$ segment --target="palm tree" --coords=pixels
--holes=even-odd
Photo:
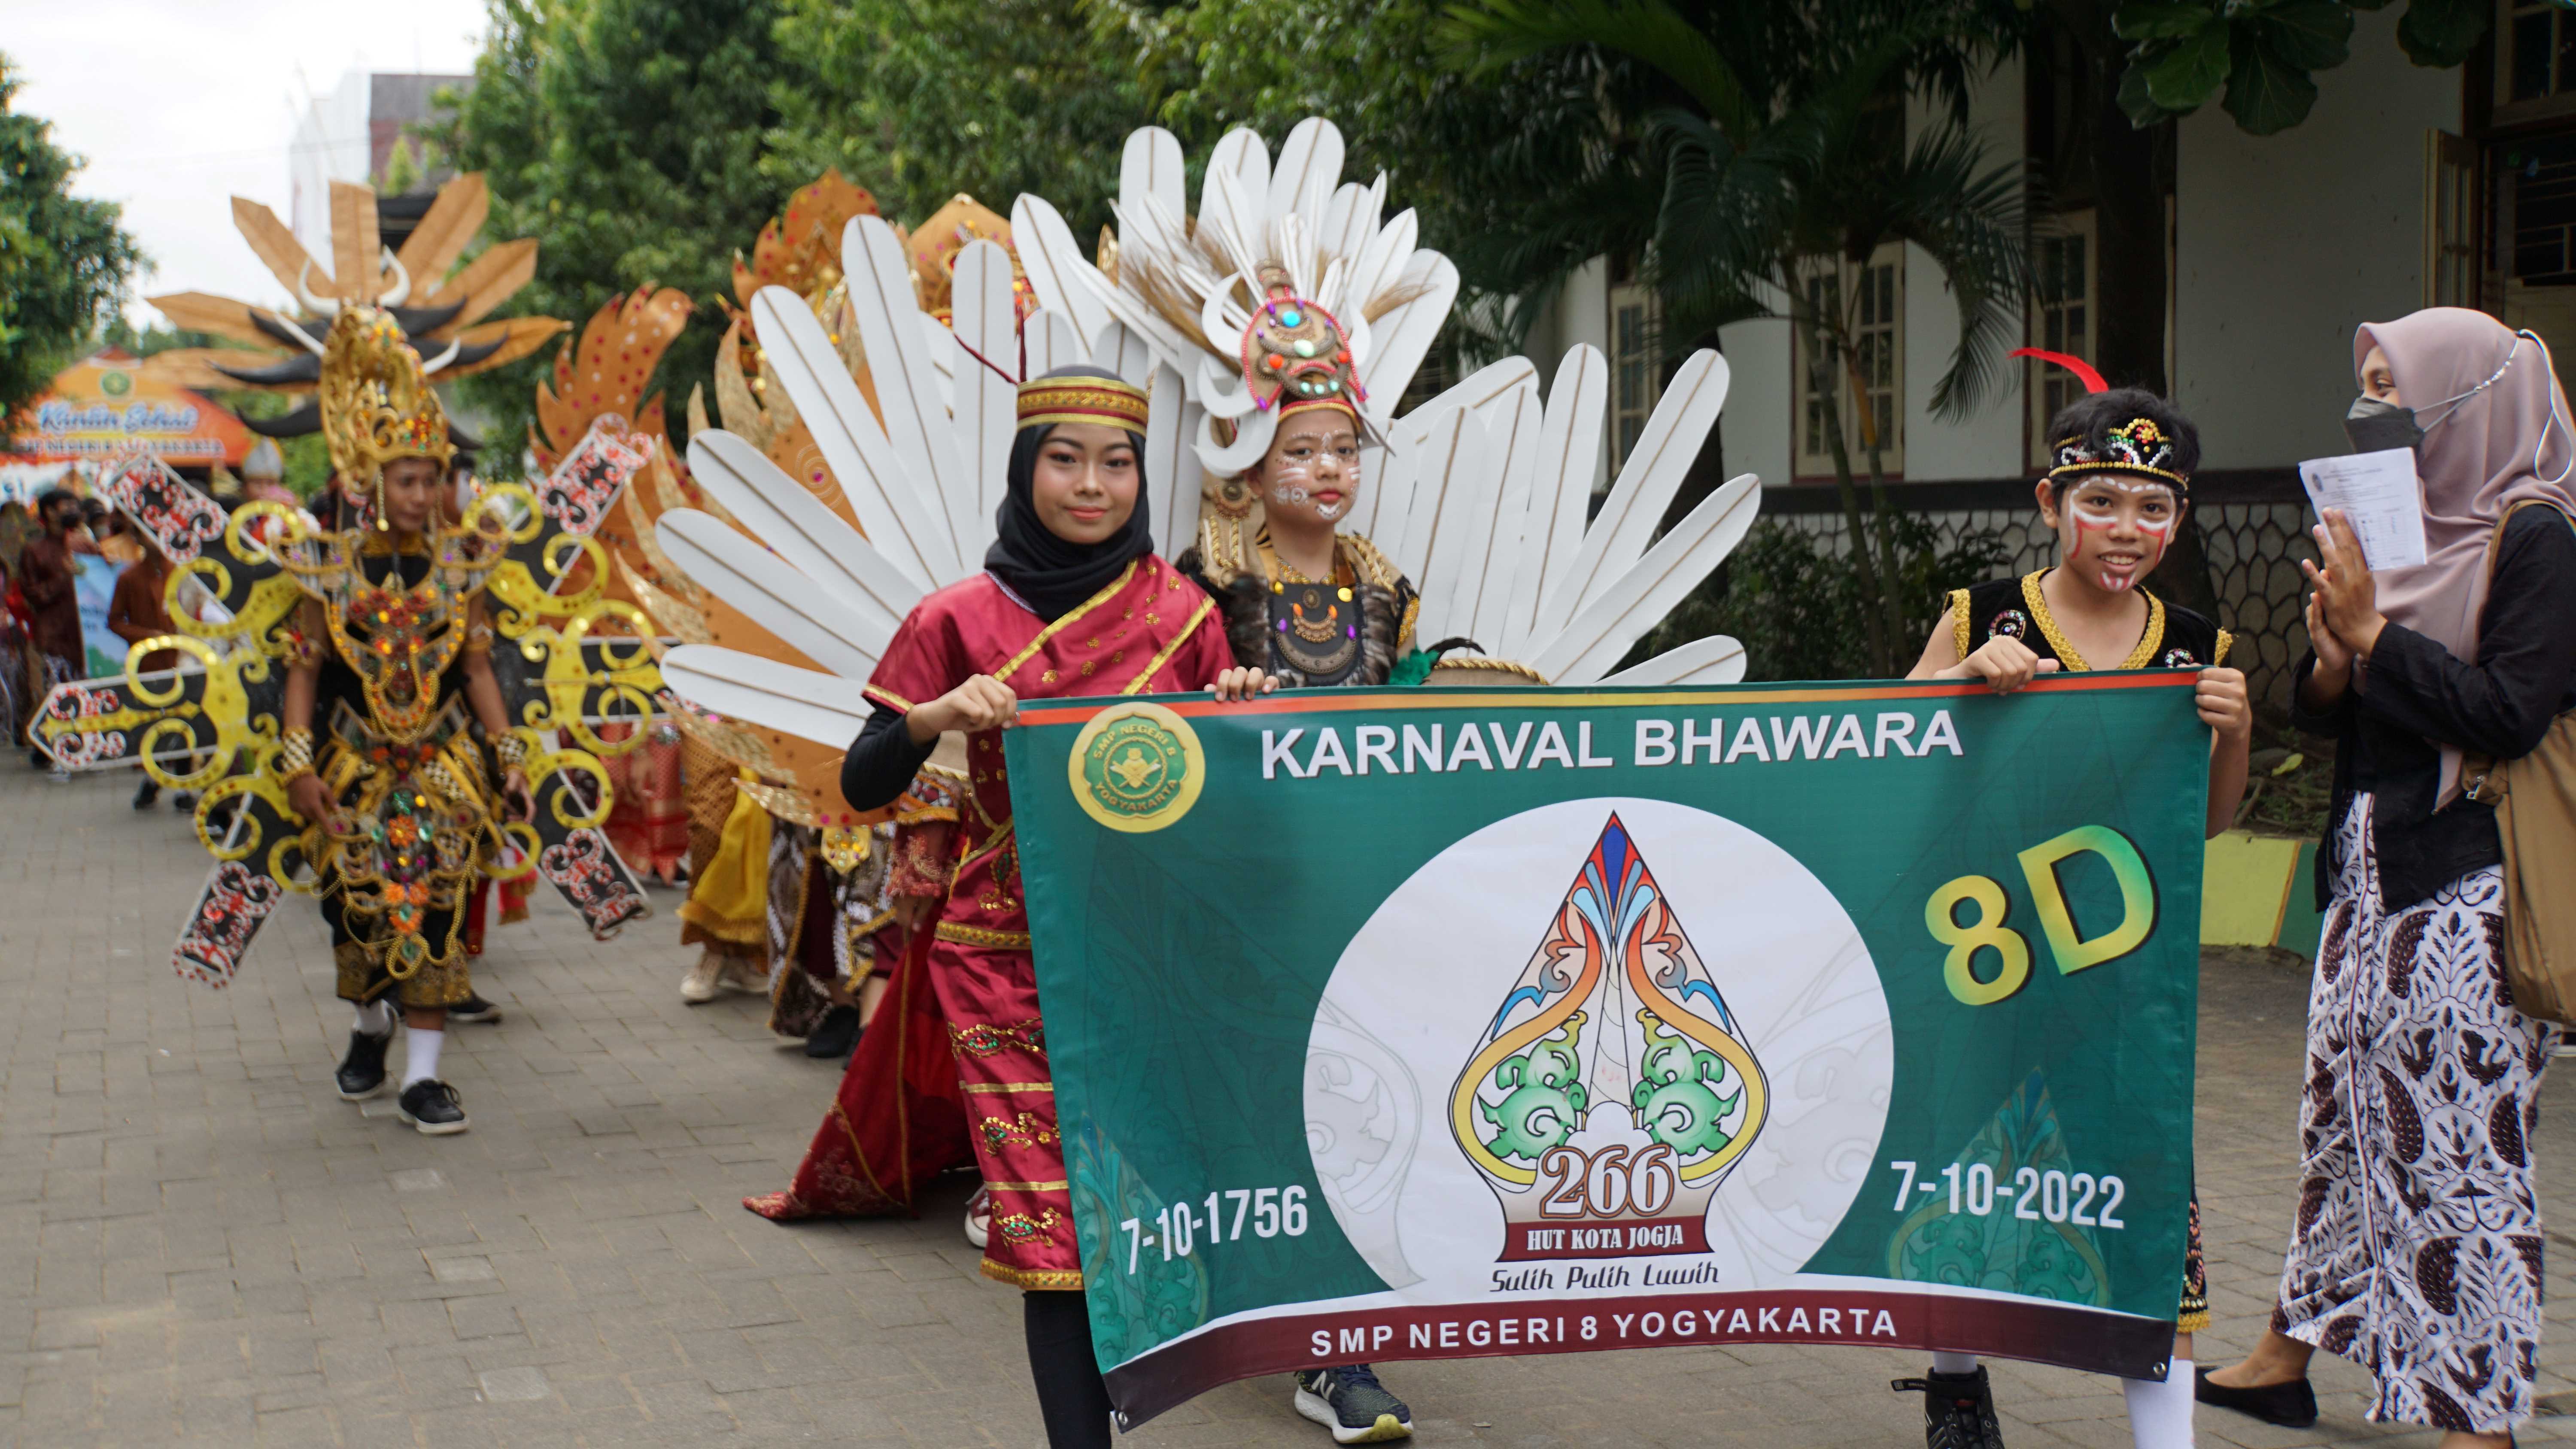
[[[1666,339],[1696,340],[1745,317],[1785,316],[1799,336],[1852,543],[1871,660],[1885,673],[1902,672],[1912,641],[1896,580],[1902,572],[1882,458],[1890,440],[1869,408],[1856,410],[1857,440],[1843,427],[1843,397],[1863,398],[1879,360],[1860,320],[1867,298],[1844,293],[1819,262],[1865,262],[1885,243],[1912,243],[1942,269],[1959,315],[1960,339],[1932,393],[1935,416],[1964,418],[1998,385],[2030,280],[2022,161],[1993,158],[1963,120],[1966,81],[2007,38],[1972,0],[1947,5],[1856,1],[1722,5],[1690,16],[1673,0],[1459,0],[1444,21],[1452,64],[1481,73],[1583,53],[1601,73],[1602,133],[1640,135],[1642,146],[1604,147],[1557,200],[1488,239],[1488,248],[1526,252],[1523,299],[1545,295],[1575,264],[1635,240],[1646,212],[1640,271],[1659,296]],[[1906,95],[1927,90],[1950,100],[1945,118],[1907,145],[1899,135]],[[1866,465],[1870,517],[1864,517],[1859,467]]]

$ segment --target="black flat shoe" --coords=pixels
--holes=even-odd
[[[465,1000],[447,1008],[447,1019],[462,1024],[496,1024],[503,1018],[500,1008],[476,994],[470,994]]]
[[[334,1075],[339,1095],[345,1101],[357,1102],[372,1098],[382,1092],[387,1082],[385,1060],[393,1035],[375,1036],[352,1030],[348,1052]]]
[[[2319,1415],[2312,1387],[2305,1378],[2279,1384],[2256,1387],[2232,1387],[2213,1383],[2210,1376],[2212,1369],[2197,1370],[2195,1390],[2196,1401],[2242,1413],[2269,1424],[2301,1430],[2313,1426]]]
[[[398,1101],[399,1115],[424,1135],[448,1135],[467,1131],[470,1122],[454,1089],[445,1083],[432,1078],[413,1083],[403,1091]]]
[[[804,1054],[810,1058],[827,1060],[847,1057],[852,1051],[860,1034],[861,1026],[859,1011],[853,1006],[833,1006],[804,1043]]]
[[[1970,1374],[1956,1375],[1932,1372],[1921,1378],[1891,1380],[1892,1391],[1924,1393],[1926,1449],[2004,1449],[1986,1370],[1982,1364]]]

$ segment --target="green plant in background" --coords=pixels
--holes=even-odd
[[[2119,84],[2119,102],[2140,127],[2194,112],[2224,91],[2223,108],[2249,133],[2266,136],[2304,121],[2319,94],[2312,73],[2341,66],[2348,58],[2356,10],[2382,10],[2390,0],[2128,0],[2113,11],[2113,30],[2134,48]],[[2398,39],[2415,64],[2430,67],[2458,66],[2487,31],[2494,9],[2493,0],[2411,0],[2398,26]]]
[[[1903,671],[1881,669],[1862,629],[1863,616],[1878,603],[1864,590],[1847,551],[1777,518],[1759,522],[1724,564],[1631,652],[1631,663],[1712,633],[1733,636],[1746,647],[1750,681],[1889,677]],[[1945,546],[1939,529],[1917,516],[1897,513],[1880,520],[1894,560],[1895,594],[1902,614],[1900,641],[1909,667],[1946,605],[1946,591],[1989,577],[2010,561],[2001,535],[1989,530],[1966,531]]]
[[[1709,338],[1725,323],[1761,316],[1785,316],[1801,338],[1823,450],[1832,457],[1859,604],[1850,621],[1875,676],[1899,673],[1908,662],[1904,566],[1883,459],[1891,423],[1868,400],[1894,373],[1867,327],[1870,288],[1842,288],[1837,262],[1866,265],[1883,245],[1909,243],[1937,267],[1958,314],[1959,338],[1930,398],[1936,417],[1971,417],[2006,376],[2005,361],[2031,281],[2020,158],[1995,154],[1954,109],[1907,142],[1903,122],[1908,96],[1964,95],[1964,74],[1992,59],[2003,42],[1989,13],[1971,4],[1748,5],[1730,10],[1688,8],[1674,0],[1477,0],[1451,6],[1446,24],[1450,63],[1470,73],[1574,48],[1616,53],[1659,74],[1670,98],[1641,117],[1660,194],[1640,270],[1655,291],[1667,340]]]
[[[407,135],[395,137],[384,167],[371,183],[381,196],[402,196],[429,189],[429,178],[446,165],[444,155],[434,138]]]
[[[77,358],[112,312],[144,257],[120,225],[121,209],[112,203],[71,196],[70,185],[82,162],[53,143],[50,123],[14,110],[20,72],[0,54],[0,434],[9,416],[44,391],[57,371]]]
[[[2258,717],[2256,727],[2257,748],[2251,756],[2249,788],[2236,816],[2235,825],[2258,833],[2321,839],[2328,824],[2334,772],[2334,743],[2268,724]]]
[[[684,398],[689,384],[709,378],[725,322],[720,299],[731,298],[731,261],[810,174],[787,180],[764,168],[778,114],[772,91],[784,63],[773,34],[782,6],[766,0],[488,0],[486,36],[470,92],[442,94],[445,120],[419,129],[462,171],[484,171],[492,198],[486,236],[539,238],[536,277],[514,300],[515,312],[568,318],[577,328],[613,295],[655,278],[694,300],[697,314],[660,364],[666,392]],[[534,416],[533,380],[552,353],[460,380],[454,390],[489,445],[482,464],[497,477],[515,477]]]

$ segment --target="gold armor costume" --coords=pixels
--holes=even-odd
[[[442,508],[424,533],[393,531],[384,508],[384,467],[402,458],[450,459],[447,419],[393,316],[348,304],[332,320],[319,370],[319,412],[351,527],[329,528],[284,503],[254,502],[225,514],[144,455],[110,461],[108,490],[175,561],[172,591],[192,581],[222,604],[215,623],[185,618],[178,633],[136,643],[124,677],[83,682],[39,730],[48,749],[65,758],[136,754],[158,784],[200,792],[198,830],[217,862],[173,953],[180,974],[218,986],[229,983],[258,931],[288,893],[316,893],[332,930],[342,997],[441,1008],[471,994],[462,917],[480,879],[539,875],[564,895],[601,939],[646,911],[640,887],[598,830],[613,801],[599,757],[641,742],[640,728],[608,743],[594,726],[650,720],[660,681],[646,651],[638,612],[566,579],[605,577],[605,558],[590,534],[647,459],[648,441],[597,429],[542,483],[485,486],[452,524]],[[489,661],[507,727],[489,732],[469,708],[464,685],[475,660]],[[324,820],[305,821],[290,804],[289,786],[311,772],[330,790],[337,808]],[[309,728],[287,727],[286,680],[300,666],[316,670]],[[500,784],[510,764],[524,768],[536,817],[513,821]],[[147,681],[136,662],[163,648],[185,655],[179,674]]]

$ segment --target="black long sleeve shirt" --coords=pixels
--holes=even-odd
[[[875,707],[844,757],[841,779],[842,796],[854,811],[869,811],[891,803],[908,788],[920,768],[935,750],[937,740],[917,745],[903,726],[904,715],[881,704]]]
[[[2335,786],[2326,842],[2318,854],[2315,887],[2320,910],[2326,905],[2337,866],[2335,832],[2356,792],[2371,791],[2379,882],[2387,911],[2418,904],[2455,879],[2503,860],[2492,806],[2463,798],[2438,811],[2441,745],[2509,761],[2535,749],[2556,716],[2576,706],[2576,533],[2554,509],[2534,507],[2514,515],[2497,550],[2492,586],[2481,616],[2478,659],[2465,663],[2431,638],[2393,622],[2387,625],[2355,684],[2329,711],[2310,711],[2302,700],[2317,659],[2310,653],[2297,669],[2292,714],[2294,725],[2338,740]]]

